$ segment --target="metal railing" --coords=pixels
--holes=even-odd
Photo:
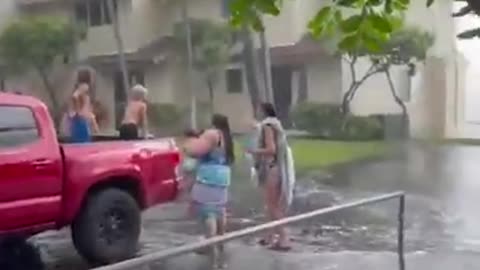
[[[404,245],[404,224],[405,202],[405,192],[397,192],[379,196],[368,198],[330,207],[317,210],[271,222],[247,228],[229,233],[224,235],[211,238],[198,242],[160,251],[114,264],[93,269],[94,270],[127,270],[138,269],[149,264],[169,258],[187,254],[214,245],[230,241],[236,239],[256,234],[282,226],[289,225],[314,218],[326,214],[343,210],[365,206],[399,198],[398,219],[398,229],[397,247],[399,270],[405,270]]]

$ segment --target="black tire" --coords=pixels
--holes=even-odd
[[[92,195],[85,204],[81,212],[72,225],[72,236],[73,242],[78,252],[82,256],[90,263],[97,265],[109,264],[130,258],[136,254],[141,227],[141,211],[135,199],[128,193],[115,188],[100,191]]]

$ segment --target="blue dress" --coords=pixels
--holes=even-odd
[[[225,155],[222,147],[218,147],[200,159],[197,170],[196,180],[192,188],[191,194],[193,206],[194,209],[199,218],[204,219],[211,217],[218,218],[225,214],[226,205],[228,201],[228,188],[230,184],[231,172],[230,166],[227,164]]]
[[[87,119],[79,114],[76,114],[70,117],[70,142],[73,143],[86,143],[91,142],[91,137],[89,124]]]

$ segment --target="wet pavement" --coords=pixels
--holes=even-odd
[[[480,202],[480,167],[479,163],[480,147],[470,146],[431,146],[411,144],[381,160],[364,162],[335,169],[330,173],[314,172],[307,174],[299,182],[292,214],[299,213],[359,198],[363,198],[401,189],[407,191],[406,236],[406,255],[407,269],[434,269],[443,270],[480,269],[480,216],[476,207]],[[396,219],[398,203],[394,201],[336,213],[291,227],[294,250],[288,254],[271,252],[255,246],[252,238],[228,244],[229,269],[316,269],[321,270],[348,269],[394,269],[398,268],[396,253]],[[196,223],[187,219],[184,204],[171,204],[153,209],[145,213],[140,255],[199,240]],[[76,254],[69,239],[69,231],[51,232],[37,236],[33,240],[41,249],[49,269],[84,270],[88,268]],[[263,222],[258,208],[259,199],[252,184],[238,179],[233,188],[232,216],[232,230]],[[155,266],[150,269],[180,270],[185,269],[208,269],[204,258],[192,254],[173,259]]]

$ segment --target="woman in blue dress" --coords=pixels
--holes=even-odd
[[[212,116],[212,127],[203,132],[199,138],[190,141],[185,145],[185,149],[188,155],[197,157],[199,162],[196,173],[196,178],[191,191],[192,208],[195,214],[205,229],[205,236],[208,238],[215,236],[224,234],[226,229],[226,207],[228,200],[228,190],[231,180],[231,166],[234,161],[234,148],[228,118],[219,114]],[[214,267],[219,268],[224,268],[224,254],[223,245],[219,245],[208,251]]]

